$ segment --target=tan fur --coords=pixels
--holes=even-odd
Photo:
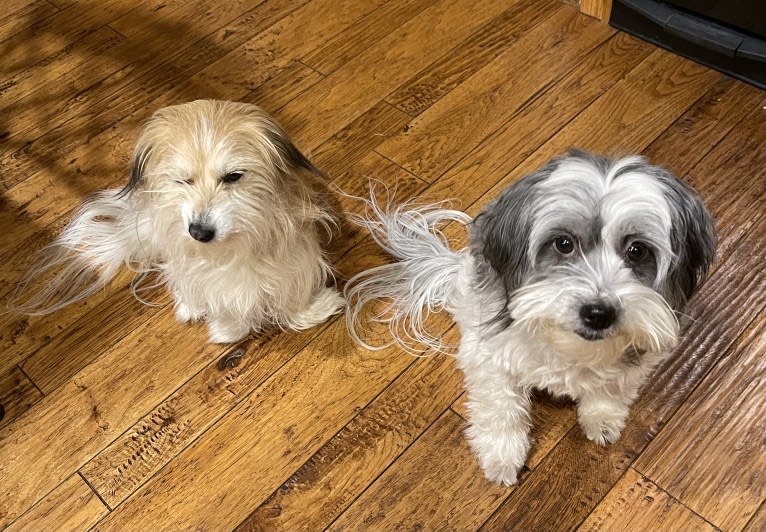
[[[90,295],[108,282],[123,263],[140,273],[157,270],[175,298],[176,314],[180,321],[207,320],[212,342],[231,342],[269,325],[298,329],[313,326],[339,310],[344,302],[335,289],[325,287],[330,271],[320,243],[321,228],[333,224],[333,215],[310,175],[320,172],[300,153],[277,123],[258,106],[233,102],[200,100],[158,110],[146,123],[137,142],[130,181],[122,191],[104,191],[84,203],[62,235],[44,252],[42,261],[29,275],[34,278],[59,269],[56,279],[19,308],[27,313],[46,313]],[[210,241],[197,241],[192,225],[211,236]],[[72,293],[72,279],[90,280]]]

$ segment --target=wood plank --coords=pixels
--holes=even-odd
[[[418,359],[378,397],[305,463],[244,521],[237,528],[238,532],[262,530],[321,530],[328,526],[388,465],[396,460],[422,432],[438,418],[461,391],[462,379],[451,358],[443,355],[433,354],[425,358]]]
[[[766,503],[763,503],[759,509],[756,513],[751,519],[746,526],[741,532],[761,532],[766,529]]]
[[[285,107],[280,114],[281,121],[288,131],[293,132],[297,143],[309,150],[325,141],[335,132],[344,127],[412,76],[440,57],[459,42],[504,10],[503,3],[490,0],[440,0],[402,26],[356,56],[308,91],[299,99]]]
[[[14,366],[9,370],[4,373],[0,374],[0,427],[8,425],[42,398],[42,393],[34,384],[18,367]]]
[[[197,529],[218,530],[229,529],[242,522],[252,509],[277,489],[282,482],[346,424],[397,375],[412,362],[411,357],[393,349],[370,352],[355,346],[348,335],[343,320],[335,320],[304,350],[289,361],[252,394],[228,412],[226,416],[165,467],[138,491],[98,524],[95,530],[133,530],[149,522],[157,529]],[[343,386],[338,385],[338,376],[342,376]]]
[[[608,21],[610,17],[612,0],[580,0],[580,10],[584,13],[603,21]]]
[[[404,456],[381,475],[328,530],[332,531],[357,530],[472,530],[484,521],[513,489],[492,485],[486,482],[463,434],[464,421],[448,409],[426,433],[407,450]]]
[[[264,31],[251,38],[202,70],[188,81],[190,86],[197,86],[197,93],[208,91],[218,92],[223,86],[228,94],[246,94],[259,86],[277,70],[315,50],[349,27],[353,27],[363,17],[376,9],[384,0],[313,0],[295,10]],[[189,85],[174,90],[176,98],[190,99]],[[275,108],[265,108],[273,112]],[[334,16],[327,16],[331,11]]]
[[[202,326],[196,328],[176,323],[171,312],[157,314],[156,318],[144,323],[81,371],[71,380],[40,401],[15,422],[0,430],[0,455],[5,458],[0,464],[0,476],[5,480],[0,485],[0,528],[7,525],[56,486],[70,476],[85,463],[185,381],[221,355],[224,347],[206,344],[206,332]],[[157,346],[171,346],[163,350]]]
[[[254,103],[264,109],[278,109],[299,96],[309,88],[323,79],[321,74],[297,61],[293,61],[275,73],[259,85],[247,93],[235,99],[242,101]]]
[[[592,52],[568,74],[556,83],[556,89],[546,91],[522,109],[502,126],[499,130],[451,168],[429,187],[428,194],[440,199],[458,198],[464,207],[470,205],[539,148],[581,112],[621,80],[635,67],[651,53],[653,47],[624,34],[618,34]],[[520,136],[519,130],[526,133]]]
[[[678,176],[686,176],[689,181],[694,182],[695,178],[693,170],[696,164],[723,140],[741,120],[748,116],[756,116],[766,103],[764,93],[752,86],[728,77],[723,77],[712,86],[709,91],[705,94],[678,119],[643,150],[643,154],[657,164],[664,166]],[[756,135],[760,129],[755,128]]]
[[[80,468],[81,474],[111,508],[115,508],[186,447],[221,418],[313,339],[322,328],[318,328],[308,333],[290,332],[283,334],[271,332],[237,344],[194,376],[181,387],[142,417],[94,458]],[[234,360],[229,368],[224,362],[229,359]],[[236,359],[226,354],[237,354]]]
[[[114,143],[121,129],[114,130],[118,121],[125,131],[136,131],[145,118],[156,109],[173,101],[171,90],[194,91],[196,86],[187,87],[190,77],[238,47],[308,1],[271,0],[252,6],[244,5],[242,14],[233,21],[219,20],[220,27],[206,29],[209,33],[202,35],[194,31],[180,31],[188,25],[195,26],[201,0],[186,4],[181,18],[169,26],[179,31],[156,31],[152,41],[153,47],[127,43],[128,49],[119,55],[130,59],[130,65],[98,83],[94,90],[75,95],[64,101],[54,101],[57,111],[54,118],[45,122],[34,122],[24,129],[11,150],[4,153],[0,162],[9,174],[1,185],[8,187],[42,170],[54,170],[50,173],[55,177],[85,175],[92,179],[104,174],[104,161],[90,153],[94,148],[104,150],[103,144]],[[206,95],[227,98],[224,86]],[[101,168],[92,168],[95,161],[101,162]],[[81,145],[84,138],[90,139],[91,144]],[[67,157],[62,162],[60,153],[66,153]],[[137,16],[140,25],[141,13],[130,15]]]
[[[638,530],[672,532],[686,532],[690,530],[713,532],[718,530],[661,489],[650,480],[629,468],[625,474],[577,530],[581,532],[594,532],[606,530]]]
[[[92,321],[104,316],[109,316],[111,305],[125,309],[130,300],[135,300],[129,290],[129,285],[132,275],[128,272],[121,272],[107,290],[101,291],[85,301],[65,308],[58,312],[45,316],[29,316],[9,315],[0,324],[0,346],[5,356],[0,359],[0,369],[5,369],[17,364],[21,364],[31,357],[38,358],[38,362],[29,364],[50,368],[54,374],[64,375],[67,371],[63,368],[72,368],[76,370],[82,367],[72,352],[64,354],[55,349],[55,345],[61,346],[63,342],[55,337],[64,333],[71,339],[92,333],[96,337],[87,339],[91,346],[99,342],[98,336],[104,335],[108,343],[109,336],[101,327],[108,328],[108,322],[89,322],[82,317],[92,311],[89,319]],[[40,377],[45,371],[31,370],[47,390],[53,389],[52,382]],[[113,318],[118,319],[121,327],[131,327],[136,324],[122,316],[116,316],[112,314]],[[21,272],[8,271],[9,267],[1,266],[0,276],[20,276]],[[90,361],[99,353],[81,353]],[[86,331],[69,331],[75,324]],[[41,350],[47,353],[46,357],[36,354]],[[101,342],[102,346],[108,347],[112,344]]]
[[[408,81],[386,98],[388,102],[411,116],[416,116],[424,111],[438,100],[469,78],[500,54],[530,29],[553,13],[559,4],[553,1],[523,0],[513,3],[509,9],[484,26],[437,61]]]
[[[401,1],[388,1],[328,41],[323,47],[301,57],[301,61],[325,75],[329,74],[336,70],[368,47],[373,45],[434,3],[434,0],[425,1],[421,0],[403,0]]]
[[[572,69],[591,50],[610,37],[615,31],[581,15],[569,6],[559,5],[553,14],[520,38],[493,61],[413,120],[406,130],[383,144],[379,149],[381,153],[430,183],[498,128],[540,91]],[[509,76],[510,72],[525,72],[525,76]]]
[[[23,71],[38,62],[58,52],[71,43],[80,40],[91,32],[114,20],[134,7],[135,3],[127,3],[120,0],[105,0],[98,3],[98,10],[92,3],[84,2],[56,12],[50,16],[39,19],[27,19],[28,24],[1,43],[4,66],[4,74],[8,76]],[[33,42],[35,47],[30,48]]]
[[[56,102],[68,100],[72,95],[86,91],[101,80],[128,65],[120,50],[126,45],[125,38],[108,27],[101,27],[79,40],[69,43],[58,52],[15,74],[4,79],[0,88],[2,99],[0,106],[5,115],[2,124],[2,130],[9,145],[6,149],[10,150],[23,142],[23,132],[34,124],[43,125],[54,118],[57,110]]]
[[[498,182],[476,203],[468,211],[474,215],[486,202],[495,197],[515,179],[538,168],[554,154],[560,154],[573,146],[607,155],[630,153],[639,153],[712,87],[721,75],[673,54],[657,49],[635,68],[628,75],[606,92],[512,171]]]
[[[7,0],[4,3],[4,12],[2,17],[0,17],[0,43],[11,37],[18,32],[22,31],[30,25],[30,21],[41,20],[57,12],[58,8],[46,0],[34,0],[30,2],[27,0]]]
[[[25,531],[46,532],[61,532],[87,530],[92,526],[102,517],[108,513],[108,509],[78,474],[74,474],[57,487],[7,528],[5,532],[21,532]]]
[[[54,317],[43,321],[42,328],[34,318],[28,320],[33,325],[24,333],[28,341],[19,341],[9,350],[21,358],[26,353],[31,353],[20,366],[46,395],[68,381],[84,367],[127,337],[143,323],[152,319],[161,313],[166,314],[171,313],[170,298],[163,290],[156,290],[144,295],[147,301],[152,301],[159,305],[155,308],[146,306],[134,297],[127,284],[122,284],[114,297],[103,298],[93,306],[80,306],[71,311],[63,310]],[[62,316],[76,318],[69,324]],[[52,325],[59,330],[52,331],[43,325]]]
[[[756,217],[766,214],[761,207],[766,203],[766,182],[763,171],[754,173],[753,168],[766,168],[766,132],[762,126],[766,117],[761,105],[755,108],[749,107],[744,118],[733,127],[728,135],[715,146],[686,176],[687,180],[700,191],[715,219],[719,236],[718,257],[723,256],[744,239],[752,238],[752,232]],[[730,193],[735,183],[737,194]],[[766,99],[761,95],[761,102],[766,105]]]
[[[686,330],[674,355],[661,364],[645,385],[632,409],[620,439],[608,447],[598,447],[586,439],[579,427],[574,427],[486,524],[482,530],[527,530],[572,529],[582,522],[680,406],[733,342],[748,325],[748,317],[757,316],[766,306],[766,294],[757,289],[766,274],[766,261],[753,254],[750,245],[740,245],[726,258],[693,300],[687,311],[694,319]],[[754,235],[766,230],[766,223],[762,217]]]
[[[766,409],[766,390],[764,386],[766,374],[766,337],[763,333],[766,312],[761,312],[721,357],[719,362],[637,460],[634,467],[674,497],[722,530],[742,530],[766,498],[766,443],[763,436],[766,432],[766,420],[762,414]],[[756,253],[766,262],[766,253]]]
[[[409,117],[385,102],[381,101],[373,106],[348,125],[336,133],[329,139],[311,151],[312,160],[326,173],[331,176],[337,176],[349,170],[361,159],[405,125]]]

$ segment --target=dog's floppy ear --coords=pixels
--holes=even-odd
[[[535,205],[537,201],[537,185],[549,177],[557,165],[555,160],[533,174],[527,175],[509,187],[497,198],[486,206],[473,222],[470,229],[471,251],[478,261],[480,273],[482,267],[490,267],[503,282],[507,296],[521,286],[532,266],[529,262],[529,241],[533,225]]]
[[[696,192],[691,187],[666,172],[664,181],[666,186],[665,194],[672,211],[673,225],[671,229],[671,243],[675,257],[669,272],[664,295],[673,308],[678,309],[683,307],[702,281],[706,278],[709,270],[715,258],[717,243],[714,220]]]
[[[269,141],[278,150],[281,160],[292,168],[303,168],[321,177],[329,179],[327,175],[317,168],[295,145],[283,129],[274,123],[272,127],[267,128],[266,135]]]
[[[152,145],[148,140],[143,132],[136,146],[131,163],[130,176],[128,182],[119,192],[119,196],[123,196],[137,189],[143,182],[145,178],[145,172],[152,150]]]

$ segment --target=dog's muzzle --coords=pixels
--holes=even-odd
[[[208,225],[196,223],[191,223],[188,228],[189,234],[196,240],[202,242],[209,242],[214,239],[215,235],[215,231],[214,227]]]

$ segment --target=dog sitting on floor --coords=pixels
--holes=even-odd
[[[372,200],[367,215],[359,219],[384,249],[400,261],[360,273],[347,284],[346,296],[351,305],[347,314],[350,331],[360,343],[357,327],[364,305],[379,298],[390,303],[377,320],[389,323],[394,339],[410,350],[413,340],[439,350],[446,347],[424,329],[426,313],[446,308],[462,331],[456,359],[465,376],[469,414],[468,439],[488,480],[512,486],[530,450],[530,393],[534,387],[577,400],[578,421],[587,437],[601,446],[618,440],[639,389],[656,366],[670,354],[680,339],[677,315],[705,277],[715,256],[716,240],[713,220],[695,192],[668,172],[637,156],[614,160],[572,150],[512,185],[485,207],[473,221],[462,212],[431,206],[416,208],[400,207],[386,213]],[[438,226],[452,221],[469,225],[469,248],[452,252]]]
[[[137,281],[150,272],[157,272],[174,297],[176,319],[183,322],[206,320],[211,343],[234,342],[269,325],[293,329],[307,329],[341,310],[345,301],[336,289],[326,285],[332,271],[321,248],[321,232],[334,224],[334,213],[311,179],[320,173],[269,115],[255,105],[223,101],[201,100],[159,109],[148,121],[138,139],[130,180],[122,190],[104,190],[87,199],[55,242],[43,250],[40,262],[28,273],[22,287],[35,279],[51,278],[17,309],[28,314],[49,313],[92,295],[106,285],[123,265],[137,272]]]

